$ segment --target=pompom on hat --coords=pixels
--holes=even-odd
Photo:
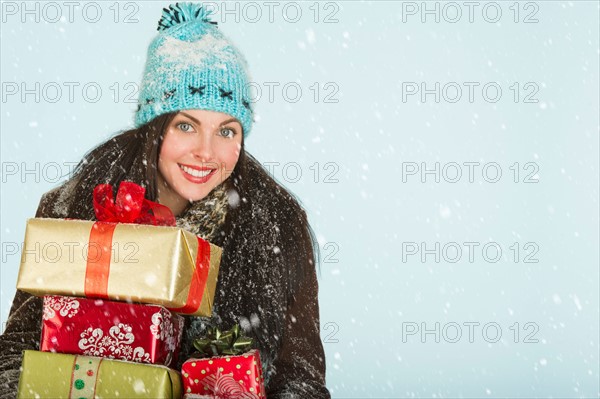
[[[245,137],[249,134],[253,120],[253,113],[249,93],[249,77],[247,63],[244,57],[237,49],[219,30],[216,22],[209,20],[210,12],[200,4],[190,3],[177,3],[164,9],[158,24],[158,34],[149,45],[146,64],[139,93],[138,108],[135,115],[135,126],[138,127],[165,113],[189,109],[200,109],[221,112],[233,116],[241,123]]]

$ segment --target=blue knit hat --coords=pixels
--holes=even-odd
[[[198,4],[190,3],[177,3],[164,9],[158,25],[158,34],[150,44],[139,96],[138,109],[135,115],[136,128],[165,113],[189,109],[203,109],[225,113],[234,117],[241,123],[244,136],[248,135],[251,129],[253,118],[248,88],[249,78],[246,59],[218,29],[216,23],[209,20],[210,11]]]

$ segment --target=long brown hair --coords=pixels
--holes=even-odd
[[[72,217],[86,219],[92,219],[94,215],[91,206],[91,197],[94,187],[98,184],[110,184],[117,188],[122,180],[132,181],[146,188],[146,197],[154,202],[157,197],[157,168],[158,156],[162,142],[163,134],[176,113],[168,113],[160,116],[140,127],[118,133],[93,149],[86,154],[74,169],[72,179],[75,185],[72,191],[74,196],[67,213]]]

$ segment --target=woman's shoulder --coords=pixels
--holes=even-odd
[[[272,252],[285,259],[281,264],[287,277],[288,285],[292,293],[296,291],[300,285],[314,269],[315,261],[315,252],[319,252],[315,246],[316,240],[307,218],[307,214],[298,198],[289,190],[277,182],[254,158],[250,166],[254,180],[252,185],[259,187],[258,192],[252,199],[254,202],[251,214],[253,227],[265,234],[268,238],[271,233],[274,240],[261,240],[261,245],[271,242],[280,249],[276,252]]]
[[[69,203],[72,196],[72,192],[74,185],[73,179],[69,179],[58,186],[44,193],[41,198],[36,213],[36,217],[59,218],[67,217]]]
[[[287,217],[291,214],[305,213],[300,201],[291,191],[276,181],[260,163],[257,159],[252,156],[248,156],[248,177],[250,181],[251,193],[251,199],[254,205],[265,209],[275,218]]]

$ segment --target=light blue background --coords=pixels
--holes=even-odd
[[[279,162],[273,175],[302,199],[323,249],[320,280],[321,325],[327,359],[327,383],[335,398],[466,397],[595,397],[599,396],[598,101],[598,2],[536,2],[538,23],[521,22],[534,8],[520,3],[520,23],[513,22],[512,2],[498,2],[503,14],[498,24],[484,21],[481,1],[470,24],[465,5],[459,23],[403,14],[403,2],[339,2],[332,6],[301,2],[302,18],[295,24],[282,19],[282,2],[270,23],[264,2],[258,2],[264,17],[256,23],[230,16],[219,25],[248,57],[254,81],[264,87],[257,105],[259,118],[246,146],[262,163]],[[20,16],[7,16],[2,26],[2,83],[80,82],[73,102],[69,102],[65,85],[62,99],[55,103],[11,96],[2,101],[2,160],[1,229],[2,233],[1,318],[4,323],[14,294],[20,254],[7,254],[7,244],[23,241],[25,218],[32,217],[42,194],[55,186],[53,163],[61,164],[63,173],[87,151],[117,131],[130,127],[135,104],[112,100],[110,87],[117,81],[123,96],[126,82],[139,83],[146,50],[165,2],[137,2],[136,23],[114,23],[113,2],[106,2],[99,23],[86,22],[76,7],[73,22],[20,21]],[[416,96],[402,102],[402,82],[442,82],[498,82],[504,91],[496,104],[482,100],[480,86],[472,103],[465,96],[455,104]],[[472,184],[465,175],[457,184],[409,175],[403,183],[401,163],[497,162],[503,171],[498,183],[487,183],[478,168]],[[473,264],[465,252],[457,263],[411,256],[403,263],[402,242],[427,243],[480,242]],[[402,337],[402,326],[425,322],[428,329],[478,321],[472,344],[463,325],[463,338],[455,344],[431,335]],[[513,102],[510,87],[514,82],[538,84],[537,103]],[[514,183],[511,164],[521,164],[521,182],[526,174],[523,165],[534,161],[539,167],[537,184]],[[490,240],[502,246],[503,257],[496,263],[485,262],[480,247]],[[297,81],[304,93],[296,104],[282,98],[281,86]],[[487,322],[497,322],[503,331],[500,341],[489,344],[480,331]],[[95,104],[82,98],[81,86],[97,81],[104,93]],[[537,263],[523,263],[526,242],[538,244]],[[323,103],[327,81],[337,84],[336,103]],[[536,323],[535,343],[524,343],[526,322]],[[264,82],[280,82],[274,101],[269,102]],[[31,169],[39,162],[39,172],[20,176],[22,161]],[[510,246],[519,242],[521,261],[515,264]],[[516,344],[510,327],[518,321],[521,334]],[[120,20],[135,7],[120,3]],[[311,86],[318,81],[321,97],[316,103]],[[323,18],[334,11],[337,23],[322,23]],[[7,173],[14,162],[20,167],[17,176]],[[319,23],[314,21],[314,9],[319,8]],[[295,183],[297,164],[303,174]],[[315,161],[320,172],[315,182]]]

